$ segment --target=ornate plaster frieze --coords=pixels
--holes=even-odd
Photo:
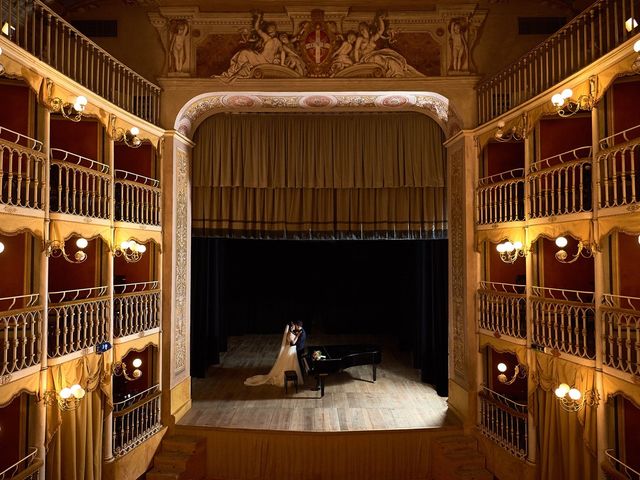
[[[232,81],[238,78],[324,78],[333,77],[360,78],[412,78],[428,76],[467,75],[475,70],[472,53],[487,12],[470,3],[436,7],[433,11],[407,12],[352,12],[347,7],[327,7],[323,9],[308,7],[286,7],[282,13],[201,13],[198,7],[163,7],[149,14],[150,21],[156,27],[165,50],[166,60],[164,72],[167,76],[216,77]]]
[[[188,298],[188,277],[189,273],[188,262],[190,230],[189,213],[189,156],[185,150],[178,148],[176,158],[176,195],[175,224],[175,279],[174,316],[175,322],[173,331],[174,337],[174,375],[178,375],[186,370],[187,366],[188,331],[189,325]]]
[[[337,93],[315,92],[293,93],[243,92],[219,92],[217,93],[204,94],[194,98],[183,107],[176,120],[174,128],[187,137],[191,137],[198,125],[206,118],[214,114],[229,111],[273,112],[277,111],[284,112],[300,111],[311,112],[372,111],[418,111],[428,115],[438,122],[450,136],[460,123],[450,110],[448,98],[434,92],[345,92]]]
[[[450,294],[452,310],[451,314],[452,324],[451,338],[453,355],[453,370],[456,376],[462,379],[466,378],[465,332],[466,327],[465,314],[465,223],[464,213],[465,195],[464,170],[464,150],[460,148],[450,153],[449,160],[451,167],[449,180],[450,202],[449,231],[451,259],[451,290]]]

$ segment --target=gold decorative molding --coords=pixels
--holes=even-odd
[[[337,93],[315,92],[296,93],[242,92],[228,92],[208,93],[193,98],[184,106],[178,115],[174,128],[189,138],[201,122],[213,114],[230,111],[271,112],[276,111],[286,112],[297,111],[316,112],[365,111],[416,111],[426,114],[435,120],[447,134],[452,135],[450,125],[460,125],[461,123],[450,109],[449,100],[436,92],[343,92]]]
[[[180,374],[187,369],[188,328],[189,324],[188,299],[189,249],[190,228],[189,215],[189,198],[190,194],[189,183],[189,154],[185,150],[178,148],[176,152],[176,184],[175,235],[175,297],[174,317],[175,321],[174,328],[175,348],[174,357],[175,361],[174,374]]]
[[[465,244],[464,240],[465,230],[464,206],[465,200],[464,167],[464,151],[462,146],[448,155],[451,166],[450,185],[450,207],[449,230],[451,261],[451,290],[450,294],[452,310],[450,317],[452,321],[451,340],[453,355],[453,368],[455,375],[462,379],[466,379],[465,330]]]

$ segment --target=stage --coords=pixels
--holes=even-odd
[[[290,383],[288,395],[282,387],[268,385],[249,387],[243,384],[244,379],[253,375],[267,373],[273,364],[280,345],[281,335],[246,335],[241,337],[229,337],[228,351],[222,356],[220,365],[210,368],[207,378],[201,379],[194,378],[192,385],[192,408],[178,423],[184,426],[299,432],[344,432],[442,428],[460,426],[456,418],[447,408],[446,398],[438,397],[432,386],[420,383],[419,370],[411,368],[409,353],[400,351],[389,338],[363,335],[309,335],[306,345],[319,345],[357,343],[382,344],[382,363],[378,366],[376,383],[372,382],[371,366],[357,366],[327,377],[324,397],[312,389],[315,385],[315,379],[307,377],[305,385],[300,385],[297,394]]]

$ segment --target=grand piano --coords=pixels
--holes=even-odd
[[[381,363],[382,353],[380,345],[329,345],[327,346],[310,346],[306,348],[303,361],[307,375],[316,377],[316,389],[319,389],[321,393],[321,398],[324,394],[324,382],[327,375],[338,372],[350,367],[361,365],[372,365],[372,378],[375,383],[376,379],[376,371],[377,365]],[[320,358],[314,359],[314,352],[320,352]]]

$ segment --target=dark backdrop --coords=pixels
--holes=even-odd
[[[365,241],[310,241],[214,239],[194,237],[192,245],[192,334],[191,370],[193,376],[204,376],[208,366],[219,362],[219,353],[226,350],[227,335],[280,333],[285,322],[301,318],[309,335],[316,333],[337,334],[381,334],[395,337],[401,349],[411,350],[414,367],[421,369],[423,381],[433,384],[440,395],[447,395],[447,351],[448,347],[447,308],[447,240]]]

